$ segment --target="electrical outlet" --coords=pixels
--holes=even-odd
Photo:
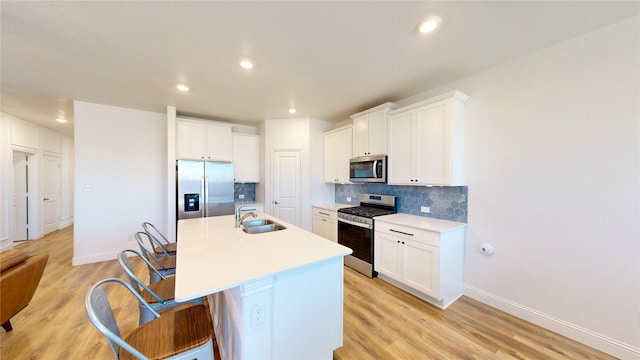
[[[431,207],[421,206],[421,210],[419,210],[423,213],[430,213],[430,208]]]
[[[264,323],[264,306],[261,304],[257,304],[252,306],[251,317],[251,327],[254,327]]]
[[[244,199],[245,197],[245,195],[244,194],[240,194],[238,197],[240,198],[238,199]]]
[[[347,199],[347,202],[351,202],[352,198],[350,197],[345,198]]]

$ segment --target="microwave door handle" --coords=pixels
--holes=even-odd
[[[378,178],[377,169],[377,164],[379,160],[374,160],[373,163],[372,174],[374,175],[371,177],[375,178]]]

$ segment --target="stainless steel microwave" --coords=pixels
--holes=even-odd
[[[350,159],[350,181],[357,183],[386,183],[387,159],[387,155],[372,155],[368,156],[363,156]]]

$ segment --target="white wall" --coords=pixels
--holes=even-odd
[[[10,205],[9,201],[10,191],[10,168],[12,161],[11,152],[9,148],[10,139],[9,135],[10,133],[9,120],[2,116],[0,116],[0,252],[12,248],[12,244],[9,238],[9,217]]]
[[[640,41],[639,32],[640,18],[633,18],[529,55],[477,75],[402,101],[403,105],[455,89],[462,91],[470,96],[466,109],[465,148],[465,178],[469,187],[469,220],[465,265],[465,294],[478,299],[623,358],[640,358],[640,227],[640,129]],[[481,256],[479,248],[482,243],[493,244],[496,253],[490,257]]]
[[[301,221],[299,226],[311,232],[312,214],[311,206],[316,203],[332,202],[335,196],[333,184],[324,184],[322,175],[323,167],[323,149],[322,134],[333,127],[333,123],[311,118],[293,118],[291,119],[270,119],[264,121],[264,165],[265,173],[264,186],[260,188],[264,191],[265,205],[265,211],[269,212],[271,208],[270,180],[271,174],[271,158],[274,149],[301,149],[301,155]]]
[[[74,101],[75,141],[75,192],[74,265],[114,259],[119,251],[129,248],[137,249],[137,243],[131,240],[134,233],[142,230],[141,223],[148,220],[153,223],[162,231],[166,231],[167,200],[166,195],[166,115],[163,114]]]

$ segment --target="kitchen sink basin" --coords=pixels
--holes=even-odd
[[[246,220],[242,222],[242,226],[246,228],[247,227],[252,227],[259,226],[277,224],[271,220],[267,219],[255,219],[253,220]]]
[[[286,227],[280,224],[273,222],[269,220],[265,220],[270,222],[270,223],[263,225],[247,226],[245,225],[242,230],[246,233],[251,234],[257,234],[282,230],[286,229]],[[256,221],[258,220],[253,220]]]

